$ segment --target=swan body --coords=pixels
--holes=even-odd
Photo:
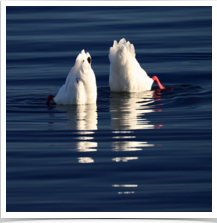
[[[152,79],[147,75],[146,71],[141,67],[136,58],[135,50],[134,45],[128,41],[127,43],[124,38],[119,41],[119,43],[115,40],[112,47],[110,47],[109,57],[110,63],[110,71],[109,80],[110,90],[113,92],[141,92],[151,90],[152,85],[154,81],[159,82],[158,78],[155,75]],[[165,88],[161,85],[160,90]]]
[[[63,105],[72,104],[91,104],[96,103],[97,97],[97,91],[96,80],[94,72],[91,67],[91,57],[89,53],[87,53],[83,49],[79,55],[78,55],[76,59],[75,64],[71,69],[66,79],[65,83],[59,90],[57,94],[53,99],[56,103],[57,104],[65,104]],[[48,103],[46,104],[49,104],[49,100],[48,98]],[[52,95],[51,98],[52,100]]]

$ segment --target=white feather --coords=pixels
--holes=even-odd
[[[89,56],[91,58],[89,53],[87,53],[83,49],[79,55],[78,55],[76,59],[75,64],[71,69],[66,79],[65,83],[59,90],[57,94],[54,98],[54,101],[58,104],[91,104],[96,103],[97,95],[97,89],[95,75],[88,60]]]
[[[133,44],[132,44],[128,41],[127,43],[124,38],[119,41],[119,43],[115,40],[113,45],[110,49],[109,55],[110,65],[110,73],[109,80],[110,90],[114,92],[140,92],[148,90],[152,90],[151,89],[153,82],[153,81],[141,67],[137,60],[136,59],[135,49]]]

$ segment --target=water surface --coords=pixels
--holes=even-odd
[[[7,6],[6,43],[7,54],[6,95],[6,204],[6,212],[183,212],[211,212],[212,198],[212,7],[11,7]],[[165,87],[172,90],[158,92],[155,83],[151,91],[139,93],[111,93],[109,87],[109,63],[108,54],[114,40],[119,40],[124,37],[135,45],[137,60],[150,76],[157,75]],[[97,105],[65,106],[53,104],[46,106],[47,95],[56,94],[74,63],[77,55],[83,48],[92,55],[92,67],[96,75],[98,96]]]

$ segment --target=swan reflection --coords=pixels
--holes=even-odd
[[[153,112],[160,112],[160,109],[155,109],[154,101],[160,100],[160,96],[156,96],[153,91],[145,91],[147,92],[133,93],[111,93],[110,98],[111,127],[113,136],[112,147],[112,151],[119,152],[133,152],[133,156],[129,156],[117,157],[112,158],[112,162],[124,162],[122,163],[131,162],[136,162],[139,158],[135,153],[142,150],[147,147],[152,147],[156,145],[149,143],[146,141],[136,141],[136,134],[133,132],[139,129],[156,129],[162,127],[162,125],[156,125],[150,124],[150,121],[144,118],[145,114]],[[127,184],[119,185],[115,183],[112,187],[118,188],[117,194],[135,194],[135,188],[139,186],[136,184],[131,185]]]
[[[147,92],[133,93],[111,93],[110,102],[111,124],[111,129],[115,131],[111,132],[114,133],[113,139],[121,139],[118,141],[113,141],[112,146],[114,151],[132,151],[141,150],[141,147],[150,147],[155,145],[147,142],[140,142],[133,140],[133,141],[128,139],[135,139],[136,135],[131,134],[135,132],[132,130],[143,129],[154,129],[162,127],[162,125],[156,125],[150,124],[150,121],[144,118],[145,113],[158,112],[161,110],[155,108],[153,104],[156,99],[153,91],[145,91]]]
[[[141,147],[150,147],[155,145],[153,144],[149,144],[146,142],[130,141],[117,141],[113,142],[113,149],[111,150],[116,151],[137,151],[142,150]]]
[[[126,184],[120,185],[114,184],[116,185],[112,185],[112,187],[125,188],[131,188],[129,189],[134,188],[138,187],[138,185],[136,184],[132,185]],[[134,191],[118,191],[118,194],[133,194],[136,192]]]
[[[155,110],[153,108],[152,103],[154,102],[153,93],[152,91],[146,91],[148,92],[132,93],[111,93],[110,102],[111,124],[111,128],[114,130],[119,130],[146,129],[150,129],[154,128],[154,125],[150,125],[148,120],[140,117],[146,113],[154,112]]]
[[[123,162],[128,162],[130,160],[135,160],[139,158],[137,157],[115,157],[117,158],[113,158],[112,161],[118,162],[122,161]]]
[[[60,111],[64,111],[68,120],[66,124],[66,128],[68,129],[75,130],[82,130],[78,132],[80,133],[78,134],[83,134],[88,133],[88,134],[93,133],[95,133],[90,131],[86,132],[85,130],[97,130],[97,108],[96,104],[91,104],[89,105],[57,105],[56,109],[57,108]]]
[[[67,112],[61,114],[62,117],[67,118],[66,127],[67,129],[72,130],[79,130],[76,132],[77,136],[73,139],[77,139],[78,141],[70,144],[77,149],[74,149],[79,152],[95,152],[97,151],[98,143],[93,141],[94,139],[94,131],[92,130],[97,130],[97,108],[96,104],[91,104],[89,105],[75,105],[77,106],[69,105],[57,105],[57,109],[60,111]],[[89,157],[79,157],[78,160],[79,163],[92,163],[94,162],[93,158]]]
[[[90,157],[78,157],[78,162],[81,163],[94,163],[94,160]]]

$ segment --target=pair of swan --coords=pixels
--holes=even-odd
[[[154,81],[157,83],[160,89],[164,89],[159,80],[156,76],[150,78],[145,71],[141,67],[135,57],[135,50],[134,45],[128,41],[127,43],[124,38],[119,41],[119,43],[115,40],[113,45],[110,49],[109,55],[110,65],[109,85],[112,92],[141,92],[151,90],[152,85]],[[91,57],[89,53],[87,53],[83,49],[76,59],[75,64],[71,69],[66,79],[65,83],[59,90],[56,96],[50,95],[47,100],[47,105],[49,105],[52,99],[58,104],[91,104],[96,103],[97,97],[97,91],[96,80],[94,72],[91,67]]]

